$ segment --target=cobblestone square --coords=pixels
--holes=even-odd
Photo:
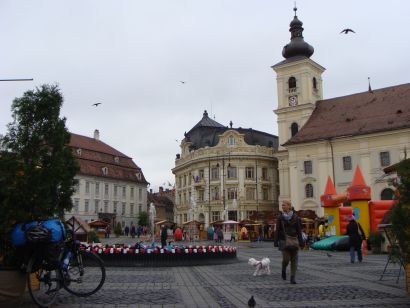
[[[107,277],[103,288],[96,294],[87,298],[78,298],[61,289],[55,307],[213,307],[247,307],[247,301],[253,295],[257,303],[257,307],[410,307],[410,297],[405,290],[405,278],[402,270],[398,284],[396,280],[399,268],[393,264],[388,267],[389,276],[379,279],[387,260],[387,255],[368,255],[361,264],[351,264],[348,252],[330,252],[330,257],[325,251],[301,251],[299,257],[299,267],[296,279],[298,284],[292,285],[287,281],[283,281],[280,276],[281,255],[271,242],[264,242],[257,245],[248,243],[234,243],[238,248],[238,259],[236,263],[187,267],[129,267],[125,268],[107,267]],[[246,263],[250,257],[260,259],[267,256],[271,261],[271,276],[253,276],[254,269]],[[27,293],[20,307],[34,307]]]

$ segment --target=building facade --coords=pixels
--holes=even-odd
[[[410,83],[372,91],[369,84],[368,91],[330,99],[323,99],[322,74],[325,69],[309,58],[313,55],[313,47],[304,41],[302,23],[297,17],[295,8],[295,16],[290,24],[291,40],[283,49],[282,55],[286,59],[272,66],[277,75],[278,102],[276,111],[279,137],[279,151],[274,155],[278,158],[280,186],[279,200],[290,199],[297,210],[306,209],[314,210],[320,216],[324,213],[320,203],[320,195],[323,194],[328,176],[332,178],[338,193],[342,193],[351,184],[355,168],[359,164],[366,182],[372,188],[372,200],[393,198],[393,192],[389,184],[389,177],[384,175],[383,168],[404,159],[410,144]]]
[[[249,218],[253,213],[278,211],[278,184],[277,161],[274,155],[278,145],[277,136],[250,129],[236,128],[228,128],[209,118],[206,110],[201,120],[186,134],[181,144],[181,154],[177,154],[175,166],[172,170],[176,178],[174,220],[178,225],[191,220],[197,220],[202,222],[207,226],[212,222],[220,220],[240,220]]]
[[[74,215],[87,222],[100,219],[110,222],[113,226],[120,221],[122,227],[133,224],[137,225],[137,218],[140,212],[147,211],[147,182],[141,169],[135,164],[131,158],[122,153],[103,142],[99,138],[99,133],[96,129],[93,139],[88,137],[75,134],[71,134],[70,146],[79,165],[80,170],[76,177],[78,184],[75,192],[72,197],[73,205],[71,212],[66,213],[65,217],[69,218]]]

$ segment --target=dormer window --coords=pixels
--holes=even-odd
[[[115,163],[119,163],[119,159],[120,160],[118,156],[114,157],[114,159]]]
[[[106,175],[104,176],[108,175],[108,168],[107,167],[103,167],[102,170],[103,175]]]
[[[141,176],[142,177],[140,172],[138,172],[135,174],[138,180],[141,180]]]
[[[236,143],[235,137],[231,135],[231,136],[228,137],[228,145],[230,146],[234,146]]]
[[[296,88],[296,79],[295,77],[291,77],[288,79],[288,83],[289,91],[297,89]]]
[[[79,156],[81,156],[82,150],[83,149],[79,148],[76,150],[76,154]]]

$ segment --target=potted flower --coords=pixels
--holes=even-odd
[[[62,218],[65,211],[72,208],[71,196],[74,191],[75,182],[74,177],[78,169],[77,164],[68,145],[70,139],[70,135],[65,126],[65,118],[60,118],[60,114],[63,98],[57,86],[43,85],[35,90],[25,92],[21,98],[15,98],[11,106],[13,121],[8,126],[8,131],[5,136],[0,136],[0,210],[1,216],[0,225],[0,307],[10,306],[18,302],[19,291],[24,290],[25,281],[24,276],[18,271],[24,254],[18,249],[12,246],[10,234],[15,223],[44,219],[57,216]],[[11,286],[14,280],[18,286]],[[10,294],[15,296],[6,296]]]
[[[404,262],[406,275],[406,289],[410,294],[410,159],[405,159],[395,166],[399,180],[397,182],[397,188],[399,195],[399,200],[392,210],[392,231],[397,238],[400,249],[400,256]]]

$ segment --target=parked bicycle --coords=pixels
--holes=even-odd
[[[57,298],[58,292],[62,288],[77,296],[84,297],[94,294],[101,288],[105,281],[106,274],[103,262],[99,257],[91,252],[83,250],[79,241],[75,239],[74,226],[67,234],[67,238],[64,242],[50,243],[50,231],[40,222],[25,231],[29,248],[31,252],[26,268],[27,276],[27,284],[30,295],[33,301],[40,307],[48,307],[54,303]]]

